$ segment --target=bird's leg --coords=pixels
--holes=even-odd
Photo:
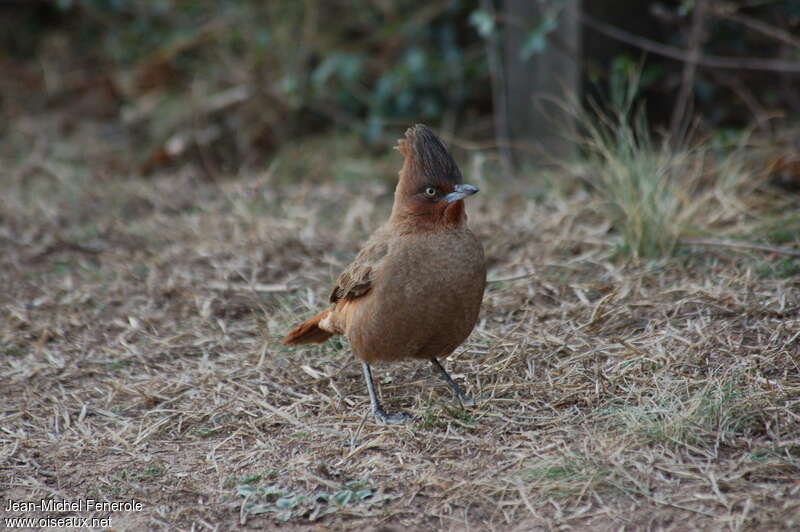
[[[401,413],[393,415],[388,415],[381,406],[376,394],[372,377],[371,368],[366,362],[362,362],[363,371],[371,401],[373,413],[377,421],[382,424],[392,424],[403,423],[412,420],[412,417],[405,413]]]
[[[431,361],[433,365],[438,371],[443,380],[448,384],[462,406],[471,406],[477,403],[475,400],[467,395],[450,376],[441,364],[435,357]]]

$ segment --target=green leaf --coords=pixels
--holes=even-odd
[[[373,494],[373,490],[371,489],[364,489],[362,490],[356,491],[354,494],[356,498],[357,499],[362,501],[367,498],[371,496]]]
[[[342,506],[347,505],[351,500],[354,493],[350,490],[342,490],[344,491],[337,492],[334,496],[334,501],[337,505]]]
[[[297,501],[296,497],[292,496],[293,497],[282,497],[278,499],[275,503],[276,508],[283,510],[285,510],[293,508],[297,505]]]
[[[245,484],[241,484],[236,487],[236,491],[239,496],[245,497],[253,495],[257,492],[256,488],[250,485]]]
[[[544,51],[547,44],[547,35],[557,28],[558,25],[556,12],[550,12],[544,16],[537,26],[532,29],[521,48],[519,56],[521,60],[526,61],[534,55]]]
[[[342,53],[332,53],[325,58],[311,73],[311,79],[313,84],[317,87],[322,87],[332,78],[337,78],[342,80],[347,83],[352,83],[357,81],[360,77],[362,73],[363,58],[354,54]]]
[[[276,496],[280,497],[283,496],[283,490],[277,485],[272,485],[261,490],[261,494],[267,496]]]
[[[475,27],[479,35],[484,38],[488,38],[494,31],[496,25],[494,17],[489,12],[479,9],[474,11],[470,14],[469,21],[472,26]]]
[[[246,476],[240,479],[243,484],[251,484],[260,480],[262,475],[260,474],[251,474],[253,475]]]
[[[268,504],[253,504],[251,505],[246,505],[245,509],[248,514],[257,515],[272,512],[273,510],[272,506]]]
[[[414,46],[406,53],[405,62],[409,70],[413,74],[420,75],[426,68],[426,55],[423,49],[418,46]]]

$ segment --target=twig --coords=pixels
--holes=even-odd
[[[688,39],[689,56],[683,67],[681,86],[674,110],[671,117],[670,129],[672,146],[677,147],[687,124],[689,120],[689,108],[693,101],[691,97],[693,93],[695,76],[698,61],[702,54],[702,48],[705,38],[704,26],[707,0],[698,0],[694,7],[691,27]]]
[[[766,132],[770,132],[769,123],[770,119],[780,115],[774,112],[770,113],[762,106],[752,91],[743,84],[738,76],[727,74],[720,72],[712,72],[711,76],[720,84],[727,87],[740,99],[753,115],[760,129]]]
[[[777,40],[794,47],[800,48],[800,40],[789,32],[775,26],[767,24],[754,18],[734,12],[735,7],[731,6],[715,6],[709,10],[713,15],[738,23],[767,37]]]
[[[223,291],[244,291],[267,292],[285,292],[290,289],[284,284],[271,284],[255,283],[251,284],[233,283],[210,281],[205,284],[209,289]]]
[[[686,50],[672,46],[662,44],[657,42],[631,33],[607,24],[582,12],[579,16],[582,23],[591,28],[609,37],[653,53],[680,61],[689,61],[689,55]],[[696,62],[699,67],[765,71],[770,71],[796,74],[800,73],[800,62],[777,59],[763,58],[742,58],[712,55],[701,55]]]
[[[502,278],[491,279],[487,279],[487,283],[497,283],[508,282],[528,278],[536,274],[534,272],[530,272],[528,273]]]
[[[791,256],[800,257],[800,250],[778,247],[760,244],[744,242],[725,241],[714,239],[683,239],[678,242],[684,245],[692,245],[715,246],[742,249],[751,249]]]
[[[493,31],[486,38],[486,50],[491,79],[494,114],[495,132],[502,171],[508,176],[514,176],[513,160],[509,146],[509,137],[505,75],[500,53],[497,32]],[[486,11],[496,20],[496,15],[492,0],[481,0],[482,8]]]
[[[90,245],[84,245],[73,242],[63,240],[59,237],[56,237],[55,241],[43,249],[28,257],[28,261],[33,262],[39,261],[52,254],[63,251],[71,251],[91,255],[97,255],[102,253],[108,249],[107,244],[101,242]]]

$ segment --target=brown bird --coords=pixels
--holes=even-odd
[[[397,147],[404,157],[390,219],[372,235],[350,266],[340,275],[330,295],[330,306],[288,333],[281,342],[286,345],[322,343],[334,335],[345,334],[357,358],[361,361],[374,415],[380,423],[398,423],[411,419],[407,414],[387,415],[382,408],[375,393],[370,364],[411,358],[429,360],[462,403],[471,401],[445,371],[438,359],[447,357],[468,337],[477,320],[485,286],[486,270],[483,247],[467,226],[463,199],[478,192],[479,188],[464,183],[458,167],[445,146],[427,126],[418,125],[407,130]]]

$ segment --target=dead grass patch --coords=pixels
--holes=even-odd
[[[0,289],[0,484],[9,498],[136,498],[146,506],[141,515],[113,515],[116,528],[227,529],[237,526],[394,530],[406,529],[581,530],[654,529],[789,530],[800,524],[800,298],[796,276],[781,274],[780,257],[760,251],[722,248],[681,248],[673,259],[648,264],[613,260],[615,237],[592,196],[579,192],[538,202],[492,185],[471,204],[470,221],[487,248],[490,281],[479,326],[446,365],[469,393],[489,398],[478,407],[460,411],[426,365],[408,362],[375,370],[386,407],[414,412],[419,421],[407,426],[377,427],[367,415],[369,402],[358,366],[343,342],[289,350],[275,342],[288,326],[323,305],[331,282],[389,210],[391,183],[292,185],[267,173],[214,184],[186,172],[150,180],[57,182],[45,196],[19,185],[0,199]],[[761,210],[726,220],[727,231],[742,233],[772,215]]]

